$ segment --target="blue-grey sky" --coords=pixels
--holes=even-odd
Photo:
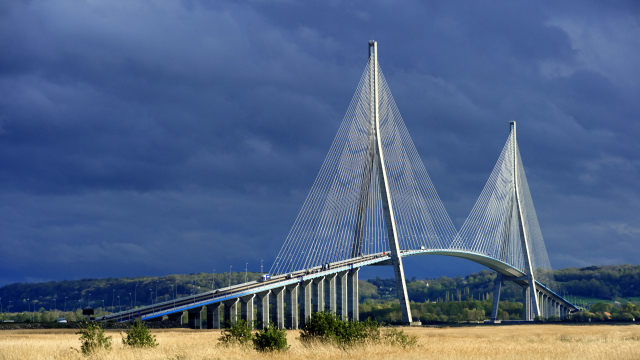
[[[237,270],[259,270],[261,258],[268,270],[298,213],[343,118],[366,63],[368,39],[378,40],[379,62],[416,147],[455,225],[460,227],[478,197],[508,136],[510,119],[518,122],[518,143],[553,268],[599,264],[637,263],[640,256],[640,144],[640,4],[636,1],[453,1],[431,2],[405,1],[168,1],[18,0],[0,2],[0,285],[15,282],[146,275]],[[482,268],[466,261],[432,257],[406,259],[407,276],[428,277],[463,274]],[[380,273],[368,270],[364,277]]]

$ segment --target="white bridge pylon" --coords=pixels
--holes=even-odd
[[[536,216],[516,142],[515,122],[511,122],[511,132],[497,164],[479,199],[461,230],[457,232],[440,199],[415,148],[394,101],[377,60],[377,42],[369,41],[369,60],[353,98],[327,156],[304,204],[271,270],[271,274],[285,274],[378,253],[387,252],[392,256],[386,264],[393,265],[404,322],[412,322],[402,263],[402,253],[408,250],[438,251],[442,254],[462,257],[466,254],[478,255],[505,263],[526,275],[526,281],[522,276],[518,277],[527,297],[531,299],[531,315],[540,315],[535,279],[550,282],[550,265]]]

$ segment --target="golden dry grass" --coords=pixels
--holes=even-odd
[[[526,325],[521,326],[472,327],[458,328],[404,328],[405,332],[419,337],[419,347],[408,349],[379,345],[354,348],[346,352],[330,346],[305,347],[298,340],[299,331],[288,331],[288,340],[292,348],[285,353],[263,354],[250,350],[220,348],[216,346],[220,331],[212,330],[201,331],[187,330],[153,330],[160,344],[157,348],[141,350],[124,349],[121,345],[119,332],[108,332],[114,339],[113,350],[109,353],[96,354],[93,359],[117,360],[134,359],[183,359],[302,359],[306,360],[323,359],[347,360],[352,359],[531,359],[539,360],[546,359],[640,359],[640,326],[597,326]],[[0,332],[0,359],[84,359],[82,355],[70,348],[79,348],[78,336],[71,330],[16,330]]]

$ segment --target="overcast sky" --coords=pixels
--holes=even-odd
[[[367,42],[378,40],[378,60],[419,153],[455,225],[460,228],[482,190],[508,136],[510,119],[518,122],[518,143],[553,268],[638,262],[640,258],[640,100],[640,3],[636,1],[590,2],[451,1],[431,2],[397,1],[165,1],[13,0],[0,3],[0,283],[149,275],[237,270],[259,271],[261,258],[268,269],[289,232],[344,116],[367,61]],[[406,259],[407,276],[428,277],[463,275],[483,268],[463,260],[425,256]],[[362,276],[393,275],[390,270],[366,270]]]

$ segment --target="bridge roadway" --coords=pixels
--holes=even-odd
[[[335,274],[354,273],[357,281],[357,270],[361,267],[371,265],[375,266],[392,264],[389,253],[377,253],[338,262],[330,263],[328,268],[316,267],[287,274],[278,274],[263,282],[253,281],[167,301],[97,317],[94,321],[111,321],[124,322],[136,319],[144,321],[160,318],[164,316],[175,316],[187,312],[191,313],[209,305],[219,306],[219,304],[247,297],[253,298],[257,294],[293,286],[313,283],[314,279],[322,279]],[[510,280],[525,288],[528,283],[524,272],[504,262],[485,255],[453,250],[401,250],[401,257],[420,255],[439,255],[450,256],[467,259],[485,266],[501,274],[503,281]],[[547,317],[554,315],[561,317],[580,309],[536,280],[536,285],[541,306],[541,313]],[[350,317],[357,319],[357,299],[353,304],[348,305]],[[306,317],[310,316],[310,303],[305,303],[308,310],[304,311],[304,303],[300,312]],[[284,328],[284,320],[274,322]],[[355,293],[356,300],[358,294],[356,286]],[[303,303],[306,294],[303,290]],[[298,328],[295,324],[289,328]],[[346,308],[343,313],[346,319]],[[351,314],[355,307],[355,315]],[[343,299],[347,294],[342,294]],[[318,293],[316,289],[316,298]]]

